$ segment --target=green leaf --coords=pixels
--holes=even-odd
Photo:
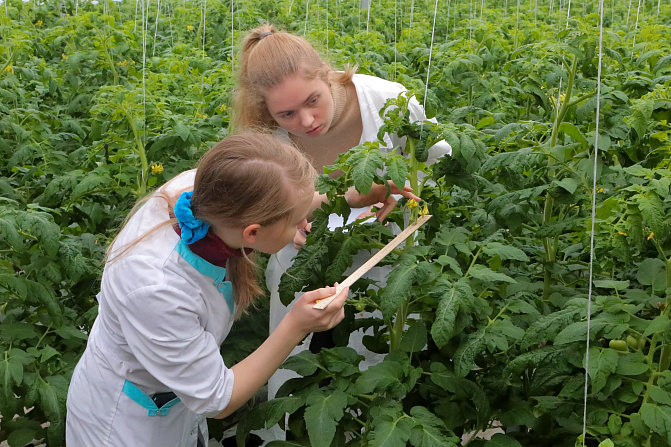
[[[613,289],[618,291],[622,290],[626,290],[630,285],[630,281],[626,280],[627,281],[618,281],[608,279],[610,280],[594,280],[593,282],[594,286],[601,288]]]
[[[522,447],[522,445],[515,439],[507,435],[499,433],[497,433],[492,436],[491,440],[487,441],[484,445],[486,447]]]
[[[410,438],[411,431],[414,426],[413,421],[405,416],[398,418],[394,418],[388,415],[384,414],[373,420],[373,429],[370,433],[368,447],[406,447],[407,443]]]
[[[403,378],[404,368],[400,363],[390,360],[386,360],[381,363],[374,365],[362,372],[361,376],[355,381],[355,388],[359,393],[364,394],[374,392],[382,392],[388,390],[396,391],[402,389],[402,384],[400,380]]]
[[[485,282],[498,282],[517,283],[514,279],[504,274],[496,272],[485,266],[480,264],[475,264],[468,270],[467,274],[475,278]]]
[[[84,333],[80,330],[72,326],[65,325],[53,331],[58,335],[64,339],[69,340],[75,338],[84,340],[88,340],[88,335]]]
[[[567,177],[557,181],[558,180],[553,181],[553,184],[558,186],[567,191],[568,193],[572,194],[575,192],[579,185],[578,181],[572,178],[568,177]]]
[[[391,319],[393,316],[410,294],[412,290],[417,277],[425,272],[428,263],[418,263],[414,256],[405,255],[400,258],[398,263],[394,269],[389,274],[386,287],[382,293],[382,298],[380,307],[385,319]]]
[[[658,316],[648,324],[643,334],[643,336],[647,337],[655,333],[659,332],[663,332],[669,325],[670,320],[668,316],[663,314]]]
[[[666,215],[664,202],[660,198],[654,191],[647,190],[644,194],[638,194],[631,199],[636,203],[640,210],[645,223],[651,230],[657,238],[664,238],[667,233],[667,226],[665,220]]]
[[[414,446],[419,447],[457,447],[460,443],[460,439],[453,435],[451,436],[446,435],[445,423],[424,407],[416,406],[411,409],[410,413],[415,422],[415,426],[412,430],[410,439],[410,443]]]
[[[270,427],[284,420],[286,413],[292,414],[301,407],[303,406],[303,398],[291,396],[285,397],[277,397],[271,400],[262,403],[252,409],[238,424],[236,435],[236,439],[239,445],[245,445],[245,440],[251,430],[261,429],[266,427]]]
[[[337,423],[342,417],[347,404],[347,396],[343,391],[335,389],[325,394],[320,390],[314,391],[308,395],[306,402],[307,406],[304,417],[311,445],[317,447],[329,447],[335,434]]]
[[[633,376],[645,373],[649,370],[649,366],[645,359],[645,356],[640,352],[633,353],[620,353],[617,366],[616,373],[620,375]]]
[[[469,285],[465,280],[450,284],[445,282],[439,283],[438,288],[445,288],[441,295],[441,300],[436,311],[436,317],[431,329],[432,338],[439,347],[445,346],[456,333],[456,328],[455,326],[457,315],[464,302],[474,299],[473,293]]]
[[[580,143],[584,146],[588,146],[589,144],[587,140],[575,125],[569,122],[564,121],[560,124],[559,131],[564,133],[569,136],[575,141]],[[568,191],[572,193],[574,191]]]
[[[671,407],[671,393],[662,389],[662,388],[653,385],[648,388],[648,393],[649,397],[653,399],[656,402]]]
[[[458,348],[453,357],[454,367],[454,372],[457,377],[464,377],[476,366],[475,357],[483,351],[485,347],[486,330],[483,328],[474,333],[469,335],[466,341]]]
[[[388,176],[397,186],[404,185],[407,177],[408,169],[405,159],[399,155],[388,156],[385,160],[386,170]]]
[[[26,323],[5,323],[3,322],[0,326],[0,333],[3,337],[11,339],[16,339],[21,340],[34,338],[38,336],[38,334],[35,330],[33,325]]]
[[[47,430],[48,445],[60,445],[65,436],[65,404],[69,382],[63,376],[49,376],[46,381],[38,378],[38,384],[39,404],[50,422],[50,425]]]
[[[654,285],[656,290],[663,290],[666,286],[666,278],[664,277],[665,263],[661,259],[655,258],[645,258],[638,266],[638,270],[636,274],[637,280],[643,285]]]
[[[426,346],[427,340],[427,330],[423,321],[411,321],[408,328],[403,335],[400,344],[400,348],[402,351],[411,353],[421,351]]]
[[[534,345],[554,340],[558,333],[571,323],[582,313],[579,309],[569,308],[552,313],[541,318],[535,322],[529,327],[520,343],[522,349],[526,349]]]
[[[528,262],[529,260],[528,256],[521,250],[515,247],[509,245],[505,245],[497,242],[490,242],[483,246],[483,252],[491,256],[497,255],[503,260],[515,260],[519,261]]]
[[[369,149],[356,152],[349,160],[352,165],[352,177],[356,190],[363,194],[367,194],[370,192],[374,179],[380,170],[384,167],[383,160],[378,149]]]
[[[662,437],[671,445],[671,406],[661,405],[655,405],[650,403],[646,403],[641,406],[640,415],[642,420],[650,429],[652,431]]]
[[[37,434],[37,431],[33,429],[18,429],[10,433],[7,439],[8,447],[23,447],[31,443]]]
[[[303,351],[298,354],[290,357],[282,364],[281,368],[292,370],[303,376],[308,376],[314,374],[321,366],[318,359],[318,356],[309,351]]]
[[[608,377],[616,371],[618,363],[618,355],[613,349],[607,349],[601,350],[595,347],[591,347],[589,353],[589,358],[588,373],[591,379],[592,385],[592,393],[598,393],[606,384]]]

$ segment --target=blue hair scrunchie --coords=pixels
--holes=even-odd
[[[209,229],[209,224],[199,219],[194,216],[191,207],[191,202],[192,192],[183,192],[180,196],[175,205],[174,210],[174,214],[178,221],[179,226],[181,230],[181,239],[188,245],[192,244],[197,241],[205,237]]]

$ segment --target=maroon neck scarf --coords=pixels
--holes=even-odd
[[[194,253],[210,263],[219,267],[226,267],[226,263],[229,258],[239,257],[243,256],[243,251],[239,249],[232,249],[210,229],[204,238],[197,241],[192,244],[188,245],[189,249]],[[178,225],[174,225],[173,228],[177,234],[181,237],[181,230]],[[254,250],[246,248],[244,254],[249,254]]]

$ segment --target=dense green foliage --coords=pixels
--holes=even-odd
[[[327,53],[335,66],[358,64],[358,71],[401,82],[414,91],[440,125],[413,126],[388,110],[387,129],[409,135],[408,154],[382,154],[375,143],[356,147],[334,165],[346,174],[337,180],[320,179],[320,187],[334,199],[316,219],[311,236],[281,287],[285,295],[340,280],[357,251],[379,248],[393,236],[384,225],[351,225],[345,231],[326,231],[326,213],[346,210],[338,195],[351,185],[365,191],[384,165],[386,175],[398,182],[407,177],[425,201],[416,209],[404,204],[390,218],[403,227],[425,204],[433,217],[414,240],[385,260],[393,269],[384,289],[357,282],[346,321],[337,328],[338,348],[292,358],[285,365],[306,377],[286,383],[279,398],[257,407],[237,432],[241,441],[249,429],[277,422],[290,412],[290,442],[273,445],[453,446],[463,434],[499,425],[507,432],[487,441],[470,439],[470,446],[571,446],[582,432],[590,254],[594,256],[591,314],[586,444],[595,445],[609,437],[616,446],[671,446],[671,170],[671,89],[671,8],[666,4],[606,3],[598,141],[595,244],[590,250],[599,40],[598,4],[573,4],[569,21],[561,2],[440,2],[432,48],[433,2],[373,0],[370,12],[354,1],[248,1],[216,3],[162,2],[143,12],[143,2],[49,2],[41,4],[14,0],[0,4],[0,347],[0,438],[15,447],[43,437],[50,447],[63,444],[66,387],[96,313],[95,300],[105,247],[137,198],[194,163],[200,154],[227,133],[236,54],[231,50],[247,29],[268,21],[309,38]],[[228,363],[237,361],[263,337],[264,314],[256,313],[253,324],[240,323],[222,351]],[[346,345],[349,333],[364,324],[376,335],[365,339],[371,350],[390,353],[384,362],[363,372],[357,367],[360,357]],[[422,163],[429,140],[445,137],[455,153],[429,168]],[[360,310],[381,310],[381,318],[353,319]],[[212,433],[217,437],[223,427],[213,422]]]

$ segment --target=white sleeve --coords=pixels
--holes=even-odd
[[[187,291],[161,284],[153,284],[133,290],[119,302],[119,321],[127,343],[132,353],[148,372],[178,396],[189,410],[207,416],[214,416],[223,410],[230,401],[234,383],[234,373],[225,366],[219,350],[219,345],[212,335],[201,327],[197,310],[199,306],[198,297],[194,297]]]

